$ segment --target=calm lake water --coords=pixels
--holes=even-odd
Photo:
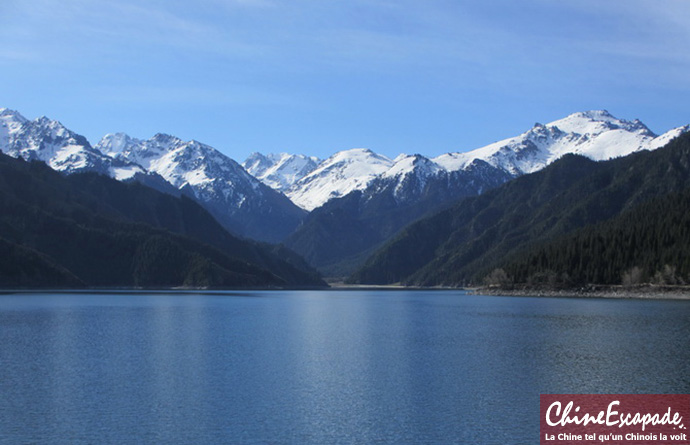
[[[472,296],[458,291],[276,291],[215,293],[0,294],[0,443],[315,443],[394,443],[534,444],[539,442],[539,393],[690,393],[690,302],[587,299],[562,299]]]

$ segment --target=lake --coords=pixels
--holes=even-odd
[[[690,393],[690,301],[670,301],[497,297],[467,295],[461,291],[340,291],[50,293],[0,294],[0,443],[172,443],[391,443],[535,444],[539,441],[539,394],[544,393]]]

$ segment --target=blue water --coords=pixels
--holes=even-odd
[[[21,294],[0,295],[0,443],[315,443],[393,443],[538,444],[540,393],[690,393],[690,302],[470,296],[458,291],[277,291],[217,293]]]

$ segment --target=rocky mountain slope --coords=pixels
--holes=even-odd
[[[60,122],[43,117],[30,121],[15,111],[0,108],[0,150],[8,155],[29,160],[41,160],[57,171],[68,173],[91,171],[122,180],[137,180],[162,191],[186,194],[195,199],[213,214],[224,227],[238,235],[270,242],[278,242],[288,236],[299,224],[307,213],[292,203],[287,197],[265,185],[249,174],[236,162],[210,146],[194,141],[185,142],[173,136],[158,134],[148,140],[138,140],[123,134],[108,134],[94,147],[82,136],[64,127]]]
[[[93,148],[86,139],[63,126],[60,122],[41,117],[34,120],[28,120],[16,111],[0,108],[0,150],[13,157],[29,160],[38,160],[46,162],[53,169],[67,173],[91,171],[110,176],[120,180],[126,180],[138,173],[146,173],[142,167],[126,160],[116,160],[105,155],[98,150]]]
[[[294,155],[285,153],[264,155],[256,152],[248,157],[241,165],[253,176],[272,188],[282,192],[286,192],[300,179],[306,176],[318,167],[320,160],[315,157],[310,157],[303,155]]]
[[[135,163],[147,171],[158,174],[175,187],[192,195],[218,219],[223,225],[234,233],[258,240],[274,242],[280,241],[292,232],[307,213],[296,206],[282,194],[270,188],[249,174],[236,162],[212,147],[196,141],[183,141],[174,136],[159,134],[147,140],[138,140],[121,133],[107,135],[95,146],[98,150],[116,161]]]

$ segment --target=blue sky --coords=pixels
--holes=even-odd
[[[684,0],[423,0],[1,0],[0,11],[0,106],[16,109],[30,119],[47,114],[95,143],[107,132],[124,132],[142,139],[163,132],[209,144],[241,162],[250,152],[297,152],[324,157],[344,148],[365,147],[392,157],[402,152],[432,156],[451,151],[465,151],[526,131],[536,122],[550,122],[577,111],[602,108],[623,119],[640,119],[658,134],[690,122],[690,1]]]

